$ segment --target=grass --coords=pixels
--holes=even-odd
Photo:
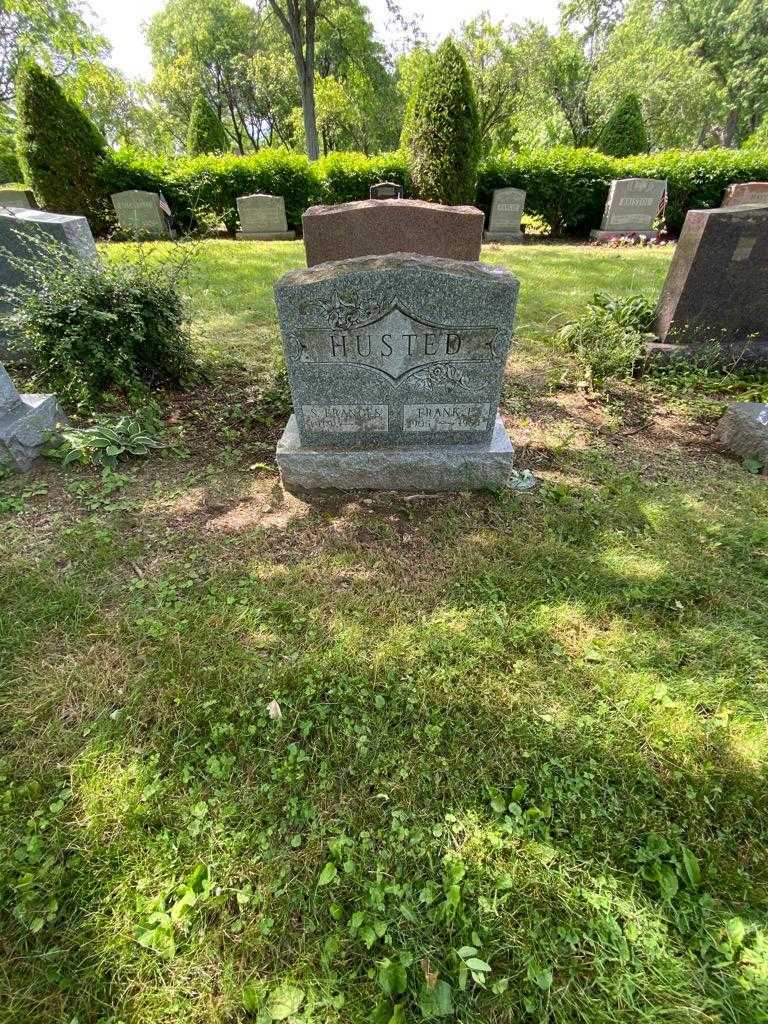
[[[463,1022],[764,1022],[768,1017],[768,845],[766,761],[768,610],[766,483],[716,452],[700,398],[636,382],[595,397],[577,386],[578,372],[550,336],[596,290],[630,293],[658,288],[670,254],[549,245],[487,250],[484,257],[514,266],[523,281],[518,334],[503,408],[521,459],[543,482],[533,495],[351,496],[310,505],[281,495],[271,453],[286,413],[278,399],[267,401],[278,343],[270,287],[278,272],[302,262],[299,245],[211,242],[192,269],[196,344],[217,369],[210,383],[191,395],[161,397],[175,449],[112,474],[49,467],[32,477],[0,480],[0,714],[4,723],[0,767],[0,1021],[4,1024],[226,1024],[277,1019],[333,1024],[453,1019]]]

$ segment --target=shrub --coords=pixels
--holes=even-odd
[[[423,199],[448,204],[470,204],[474,202],[480,146],[480,134],[475,95],[464,57],[452,40],[448,37],[424,64],[407,106],[402,136],[403,145],[407,152],[416,193]]]
[[[83,215],[90,220],[95,231],[101,230],[106,222],[106,204],[98,173],[106,151],[105,141],[95,126],[77,105],[65,96],[56,80],[32,62],[22,66],[17,79],[17,154],[24,179],[44,208],[54,212]]]
[[[187,151],[190,156],[195,156],[211,153],[221,153],[227,149],[227,138],[220,120],[216,113],[203,94],[198,94],[192,106],[188,127],[187,142]]]
[[[559,339],[568,350],[575,353],[584,370],[586,378],[589,382],[599,386],[607,379],[626,378],[631,375],[655,316],[655,300],[642,295],[620,298],[616,298],[603,294],[595,294],[583,313],[560,330]]]
[[[400,151],[369,157],[361,153],[347,152],[335,152],[319,160],[315,165],[320,187],[320,198],[323,203],[339,203],[368,198],[370,186],[379,181],[386,180],[399,182],[403,187],[404,195],[408,195],[412,187],[405,153]]]
[[[649,147],[647,132],[645,127],[642,110],[637,94],[629,93],[620,101],[604,126],[599,136],[597,147],[602,153],[617,157],[623,157],[647,152]]]
[[[186,311],[179,284],[188,256],[160,264],[148,256],[146,248],[138,247],[134,261],[104,264],[97,260],[81,260],[67,248],[48,238],[27,238],[28,255],[22,257],[6,255],[10,262],[21,264],[28,283],[3,289],[12,309],[6,320],[31,366],[34,385],[53,391],[76,406],[90,406],[107,392],[118,390],[129,394],[158,383],[180,384],[192,370]]]

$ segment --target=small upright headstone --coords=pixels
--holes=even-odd
[[[38,456],[49,435],[67,422],[55,396],[38,394],[18,394],[4,367],[0,363],[0,465],[8,465],[21,470],[29,469]]]
[[[381,200],[398,199],[402,199],[403,190],[400,183],[386,181],[376,183],[370,186],[369,191],[369,198]]]
[[[409,252],[458,260],[478,261],[480,256],[484,216],[478,208],[467,206],[445,206],[420,200],[402,199],[396,202],[383,202],[372,199],[335,205],[312,206],[302,217],[304,242],[308,267],[324,262],[396,252]]]
[[[510,187],[494,190],[489,225],[484,237],[487,242],[521,242],[524,237],[521,227],[521,220],[524,209],[526,194],[524,190]]]
[[[768,205],[688,211],[660,298],[656,328],[661,344],[653,343],[648,347],[652,354],[675,354],[696,357],[722,356],[729,361],[736,357],[745,362],[760,364],[768,361]]]
[[[162,194],[140,190],[129,190],[111,195],[111,199],[116,212],[119,225],[124,232],[135,239],[169,239],[174,237],[171,222],[171,211]]]
[[[274,289],[295,411],[276,450],[285,489],[299,491],[329,488],[441,491],[497,488],[515,485],[512,447],[498,412],[500,389],[513,327],[518,288],[518,279],[502,267],[403,253],[395,253],[323,264],[285,274]]]
[[[612,180],[600,229],[591,231],[590,238],[600,241],[628,235],[634,235],[647,239],[655,239],[658,235],[658,231],[654,226],[663,211],[667,187],[666,180],[634,178]]]
[[[722,208],[727,208],[748,205],[768,205],[768,182],[735,183],[726,188],[722,203]]]
[[[22,208],[37,209],[38,205],[33,192],[29,189],[10,188],[6,187],[0,187],[0,207]]]
[[[50,239],[70,249],[81,259],[96,259],[96,247],[86,217],[52,213],[36,209],[12,208],[0,209],[0,286],[11,287],[28,283],[28,277],[23,268],[15,265],[9,260],[8,255],[27,261],[39,259],[39,253],[35,245],[35,239]],[[0,330],[0,358],[9,362],[23,356],[23,352],[15,348],[12,336],[5,330]],[[9,300],[6,295],[0,293],[0,316],[8,310]]]
[[[243,240],[295,240],[295,231],[288,231],[284,199],[282,196],[257,193],[236,198],[240,227],[236,237]]]

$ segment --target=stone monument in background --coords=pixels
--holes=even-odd
[[[667,189],[667,180],[637,178],[612,180],[600,229],[591,231],[590,236],[593,240],[603,241],[627,235],[636,235],[647,240],[655,240],[660,232],[654,226],[663,212]]]
[[[33,192],[29,189],[20,189],[4,187],[0,189],[0,207],[25,208],[34,209],[38,209],[38,205]]]
[[[727,208],[749,205],[768,205],[768,182],[751,182],[733,184],[727,187],[723,196],[722,207]]]
[[[1,363],[0,365],[0,465],[8,465],[21,470],[28,470],[38,456],[49,435],[67,424],[66,419],[54,395],[19,394]]]
[[[369,191],[369,198],[381,200],[398,199],[402,199],[403,191],[401,183],[385,181],[376,183],[370,186]]]
[[[405,253],[392,253],[318,265],[284,274],[276,284],[275,295],[295,410],[277,447],[277,459],[286,490],[301,492],[327,488],[450,491],[518,486],[512,446],[498,412],[500,389],[514,322],[519,281],[502,267]]]
[[[656,328],[660,343],[650,343],[649,354],[680,355],[709,360],[715,358],[729,362],[737,357],[747,363],[768,364],[768,207],[750,206],[688,211],[660,298]]]
[[[303,233],[308,267],[330,261],[397,252],[410,252],[459,260],[478,261],[481,249],[484,215],[478,208],[467,206],[448,206],[409,199],[390,202],[371,199],[335,205],[322,205],[309,208],[303,215]]]
[[[282,196],[257,193],[240,197],[236,201],[240,223],[240,228],[236,237],[242,240],[295,240],[295,231],[288,231],[284,199]]]
[[[13,208],[0,208],[0,286],[6,288],[30,283],[29,269],[17,264],[15,260],[37,262],[42,257],[37,239],[42,243],[51,240],[70,249],[77,257],[84,259],[97,259],[95,243],[87,220],[83,216],[63,215],[35,209]],[[7,362],[23,358],[24,352],[14,345],[14,340],[7,329],[0,329],[0,359]],[[10,299],[3,291],[0,295],[0,315],[6,315],[9,309]]]
[[[507,187],[494,190],[488,230],[484,236],[486,242],[521,242],[525,239],[521,228],[521,220],[524,209],[526,194],[524,190],[511,187]]]
[[[153,239],[157,240],[170,239],[175,236],[171,222],[171,211],[162,194],[140,190],[128,190],[111,195],[111,199],[115,210],[120,228],[133,239]]]

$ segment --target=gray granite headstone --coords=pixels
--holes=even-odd
[[[653,227],[662,212],[667,188],[666,180],[638,178],[612,180],[600,229],[592,231],[590,237],[597,240],[604,240],[624,235],[637,235],[647,238],[656,238],[659,232]]]
[[[649,352],[660,355],[677,353],[685,356],[737,358],[750,363],[768,363],[768,207],[750,206],[688,211],[660,298],[656,328],[661,344],[650,344]]]
[[[396,182],[385,181],[376,183],[370,186],[369,191],[369,198],[381,200],[398,199],[402,199],[403,192],[402,185]]]
[[[725,208],[748,205],[768,205],[768,182],[734,183],[726,188],[722,203]]]
[[[526,194],[524,190],[511,187],[494,190],[489,225],[484,237],[486,242],[519,242],[523,240],[524,236],[521,230],[521,220],[524,209]]]
[[[8,465],[21,470],[28,470],[38,456],[49,435],[65,425],[67,421],[54,395],[30,394],[18,394],[4,367],[0,363],[0,465]]]
[[[33,192],[28,189],[19,189],[3,187],[0,190],[0,207],[26,208],[37,209],[38,205]]]
[[[137,190],[128,190],[111,195],[111,199],[116,212],[120,228],[134,239],[169,239],[175,236],[171,226],[170,212],[166,202],[159,193]]]
[[[237,238],[245,240],[293,240],[296,232],[288,231],[284,200],[282,196],[257,193],[240,197],[236,201],[240,223],[240,229],[237,233]]]
[[[28,283],[29,279],[23,268],[15,265],[8,259],[8,254],[26,261],[35,261],[41,256],[35,243],[36,239],[51,239],[68,248],[81,259],[97,259],[96,248],[86,217],[52,213],[35,209],[12,208],[0,210],[0,286],[11,287]],[[0,357],[7,362],[23,356],[23,352],[15,349],[12,338],[6,330],[0,328]],[[9,298],[0,293],[0,316],[5,315],[9,307]]]
[[[503,267],[404,253],[394,253],[326,263],[285,274],[276,284],[275,295],[295,410],[278,448],[278,461],[287,490],[311,490],[316,488],[456,490],[508,486],[514,481],[512,448],[498,414],[500,389],[514,322],[519,281]]]

